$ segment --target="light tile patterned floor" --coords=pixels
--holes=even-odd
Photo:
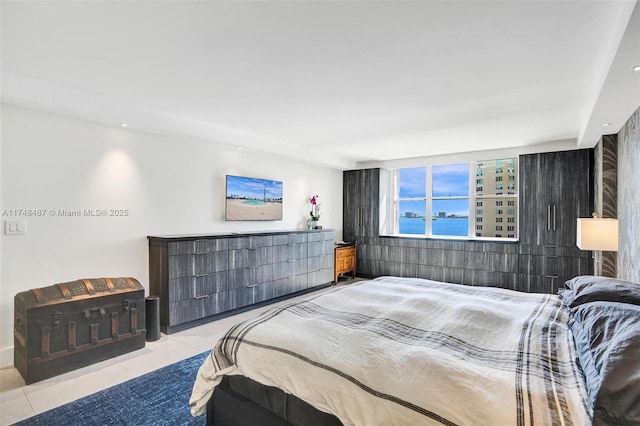
[[[231,325],[252,317],[265,310],[294,300],[298,300],[317,293],[316,292],[255,309],[183,331],[168,335],[162,335],[160,340],[153,342],[147,342],[145,348],[99,363],[26,386],[24,380],[13,366],[0,369],[0,425],[8,425],[128,380],[210,349]],[[340,281],[340,285],[349,284],[354,280]],[[335,287],[329,287],[318,291],[325,291]]]

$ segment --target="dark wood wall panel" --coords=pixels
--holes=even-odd
[[[580,251],[576,246],[576,218],[589,216],[593,206],[593,150],[578,150],[520,156],[520,242],[455,241],[405,237],[379,237],[378,232],[378,198],[379,170],[373,169],[344,172],[344,240],[357,243],[357,274],[366,278],[387,275],[422,278],[471,285],[500,287],[527,292],[556,293],[566,280],[578,275],[594,273],[590,262],[591,252]],[[371,223],[367,226],[361,225],[361,209],[375,200],[375,208],[369,206]]]

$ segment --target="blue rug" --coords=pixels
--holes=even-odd
[[[84,426],[99,425],[189,425],[197,426],[206,424],[206,415],[191,417],[188,402],[198,369],[209,352],[205,352],[200,354],[98,392],[88,396],[34,416],[16,424],[21,426],[42,425],[80,425]]]

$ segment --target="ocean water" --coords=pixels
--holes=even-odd
[[[468,236],[468,218],[439,218],[436,220],[432,220],[432,235],[443,235],[464,236]],[[425,231],[426,221],[421,218],[412,218],[400,217],[399,230],[401,234],[413,234],[424,235]]]

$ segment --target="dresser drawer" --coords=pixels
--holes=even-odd
[[[354,257],[356,253],[356,248],[354,247],[343,247],[345,248],[340,248],[336,249],[336,257],[339,258],[350,257]]]

